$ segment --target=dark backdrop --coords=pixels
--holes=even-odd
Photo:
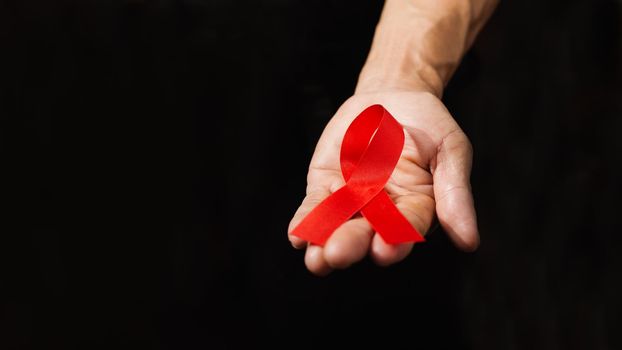
[[[306,168],[316,141],[328,118],[352,92],[382,6],[382,1],[199,1],[59,1],[0,1],[0,161],[2,210],[0,232],[0,349],[114,349],[123,346],[159,349],[229,348],[285,345],[297,348],[373,345],[380,347],[506,349],[620,349],[621,301],[620,217],[622,129],[622,3],[618,1],[503,1],[447,89],[444,101],[471,138],[475,149],[473,181],[482,238],[480,250],[472,255],[458,252],[439,229],[400,265],[381,269],[366,261],[322,279],[305,272],[302,252],[293,250],[286,239],[286,226],[304,193]]]

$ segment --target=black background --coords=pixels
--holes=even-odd
[[[293,250],[286,239],[286,226],[304,193],[306,168],[318,136],[331,115],[352,92],[382,6],[382,1],[225,1],[0,1],[0,161],[2,210],[0,252],[0,349],[112,349],[124,346],[158,349],[230,348],[284,345],[299,348],[370,346],[416,348],[529,349],[620,349],[621,302],[620,207],[622,168],[622,3],[618,1],[503,1],[449,85],[443,100],[474,143],[475,153],[473,183],[482,239],[481,248],[474,254],[459,253],[438,229],[401,264],[380,269],[368,261],[320,279],[305,271],[302,252]]]

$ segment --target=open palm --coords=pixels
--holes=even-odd
[[[306,196],[290,223],[288,233],[320,202],[345,184],[341,171],[339,161],[341,142],[346,130],[354,118],[367,107],[374,104],[381,104],[403,125],[405,132],[405,142],[403,151],[395,169],[385,188],[400,211],[420,233],[427,232],[436,213],[441,224],[457,246],[465,250],[474,250],[479,243],[475,214],[469,181],[472,153],[471,145],[465,135],[439,99],[431,93],[411,91],[395,91],[375,93],[357,94],[343,104],[328,124],[318,142],[309,168]],[[292,245],[297,248],[306,248],[305,263],[310,271],[319,275],[325,275],[335,268],[345,268],[362,259],[369,253],[378,265],[387,265],[400,261],[412,251],[412,243],[393,245],[385,243],[364,217],[358,215],[343,224],[336,230],[323,247],[310,244],[295,236],[288,235]]]

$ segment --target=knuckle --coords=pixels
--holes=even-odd
[[[455,141],[453,143],[456,148],[460,148],[468,152],[468,153],[472,153],[473,149],[472,143],[471,142],[465,133],[461,130],[460,130],[453,135]]]

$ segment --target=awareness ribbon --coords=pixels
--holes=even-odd
[[[323,246],[335,230],[359,211],[369,222],[374,230],[389,244],[425,241],[422,236],[398,210],[384,188],[400,158],[404,143],[404,132],[402,127],[383,106],[376,104],[367,108],[356,117],[346,131],[341,145],[340,162],[342,174],[346,183],[345,185],[325,199],[308,214],[291,233],[314,244]]]

